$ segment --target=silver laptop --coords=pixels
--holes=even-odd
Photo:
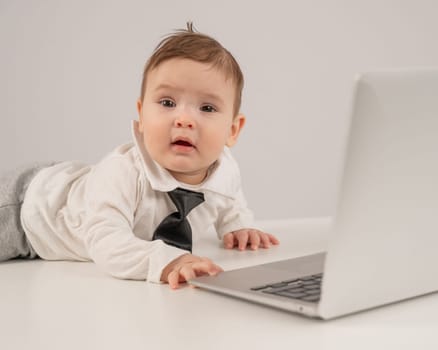
[[[438,69],[410,69],[373,72],[362,74],[356,79],[348,139],[346,143],[344,166],[336,214],[330,232],[327,252],[293,259],[224,272],[214,277],[201,277],[191,280],[191,284],[212,291],[313,317],[328,319],[438,291]]]

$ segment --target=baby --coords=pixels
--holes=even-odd
[[[251,249],[266,248],[279,243],[275,236],[256,229],[242,192],[239,168],[228,149],[235,144],[245,123],[245,117],[239,113],[243,83],[243,76],[238,64],[231,54],[213,38],[195,31],[189,22],[186,30],[180,30],[166,37],[158,46],[147,62],[144,70],[140,97],[137,103],[139,120],[132,123],[133,142],[118,147],[98,163],[92,166],[76,162],[63,162],[51,164],[39,164],[18,170],[3,177],[0,186],[0,261],[16,258],[40,258],[48,260],[60,260],[93,261],[109,274],[118,278],[167,283],[173,288],[194,277],[205,274],[215,275],[223,270],[210,260],[191,254],[193,237],[214,227],[225,248]]]

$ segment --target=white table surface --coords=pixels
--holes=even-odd
[[[27,349],[184,349],[271,349],[278,345],[285,349],[438,349],[438,293],[326,322],[309,319],[300,316],[188,287],[173,291],[166,285],[153,284],[141,281],[130,281],[118,280],[102,273],[94,263],[62,262],[36,261],[13,261],[0,264],[0,350]],[[216,237],[206,237],[197,242],[197,253],[210,257],[225,269],[232,269],[322,251],[326,248],[327,236],[321,228],[327,227],[328,219],[293,220],[279,224],[266,222],[262,224],[281,239],[281,245],[268,250],[238,252],[221,249]]]

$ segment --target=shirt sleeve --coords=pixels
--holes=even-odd
[[[237,230],[247,228],[256,228],[252,211],[247,207],[247,203],[245,198],[241,187],[240,187],[234,199],[229,199],[227,205],[220,209],[218,217],[215,226],[218,236],[218,238],[222,240],[223,236],[227,233]]]
[[[88,175],[85,191],[86,218],[83,232],[86,248],[92,260],[105,271],[115,277],[123,279],[146,280],[153,282],[160,282],[161,272],[168,263],[187,252],[183,250],[164,244],[161,240],[147,241],[139,238],[133,234],[134,216],[140,196],[139,183],[140,172],[128,159],[121,157],[106,158],[94,167]]]

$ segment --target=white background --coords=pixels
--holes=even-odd
[[[278,219],[294,217],[331,215],[335,209],[343,146],[347,131],[349,106],[354,75],[360,71],[384,68],[438,66],[438,2],[432,0],[304,1],[287,0],[253,1],[223,0],[147,1],[71,0],[0,0],[0,171],[34,160],[81,160],[94,163],[119,144],[130,140],[130,120],[137,118],[135,104],[138,97],[144,63],[162,37],[174,29],[183,28],[187,20],[193,20],[197,29],[216,38],[231,51],[240,63],[246,79],[242,110],[247,117],[247,124],[234,152],[241,166],[246,195],[258,219]]]

